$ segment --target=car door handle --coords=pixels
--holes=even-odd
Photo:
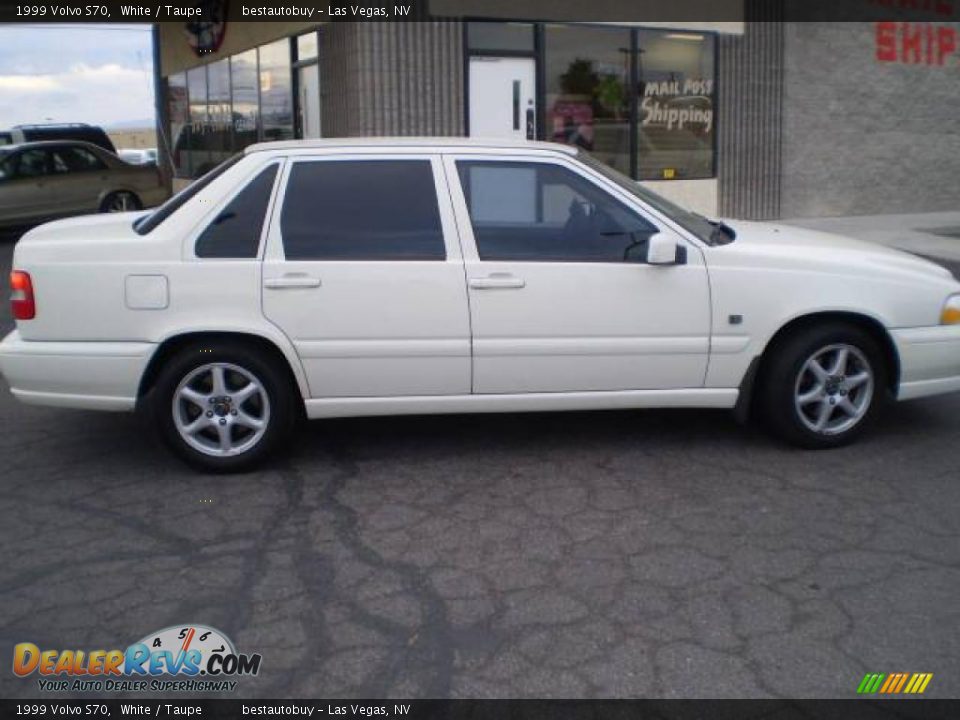
[[[469,287],[476,289],[519,289],[525,287],[525,281],[521,278],[505,273],[494,273],[486,277],[474,278],[469,278]]]
[[[321,279],[317,277],[304,274],[288,274],[283,276],[275,278],[269,278],[264,280],[264,287],[271,289],[315,288],[321,286]]]

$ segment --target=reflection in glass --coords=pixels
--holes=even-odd
[[[186,73],[180,73],[166,78],[169,124],[171,134],[169,140],[175,176],[179,178],[189,177],[189,168],[186,164],[187,159],[184,155],[185,148],[184,141],[189,131],[189,106]]]
[[[224,59],[208,66],[208,110],[210,126],[205,138],[205,144],[210,152],[210,156],[212,164],[218,164],[231,155],[232,151],[232,137],[230,75],[229,59]]]
[[[310,60],[317,57],[318,53],[318,36],[316,31],[314,31],[297,37],[297,57],[298,61]]]
[[[623,172],[630,173],[630,99],[629,92],[631,35],[629,30],[556,25],[547,25],[546,30],[546,133],[549,140],[578,146],[590,151],[601,160]]]
[[[714,69],[714,36],[707,34],[640,30],[639,35],[638,77],[637,100],[639,108],[638,131],[639,179],[675,179],[712,177],[714,161],[713,153],[715,116]]]
[[[261,107],[261,117],[264,141],[282,140],[294,138],[293,115],[293,108],[291,92],[291,78],[290,45],[286,38],[259,48],[259,68]]]
[[[258,106],[258,84],[257,51],[251,50],[231,57],[232,119],[235,151],[239,151],[251,144],[257,142],[259,113]]]
[[[209,121],[207,98],[207,69],[205,65],[187,71],[187,78],[190,114],[190,120],[185,144],[186,164],[189,170],[189,177],[195,177],[204,173],[210,166],[210,156],[204,141],[204,134],[208,131]]]
[[[513,51],[534,52],[534,42],[533,25],[528,23],[476,22],[469,22],[468,27],[468,46],[471,51]]]

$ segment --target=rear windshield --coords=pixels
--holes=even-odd
[[[235,164],[243,157],[243,153],[239,153],[215,167],[173,196],[149,214],[137,219],[133,226],[134,230],[141,235],[146,235],[154,229],[218,177]]]

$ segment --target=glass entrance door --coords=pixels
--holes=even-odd
[[[536,139],[535,78],[536,61],[532,58],[476,56],[470,59],[469,88],[469,113],[470,135],[476,137],[495,137],[525,139]]]

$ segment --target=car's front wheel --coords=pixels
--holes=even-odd
[[[808,448],[826,448],[844,445],[858,437],[876,417],[886,400],[887,372],[882,351],[872,336],[860,327],[839,323],[808,327],[788,337],[771,350],[761,382],[759,399],[765,418],[775,433],[792,444]]]
[[[279,360],[259,348],[231,342],[220,342],[209,345],[199,344],[188,347],[173,356],[160,370],[151,397],[152,413],[164,439],[177,454],[194,467],[213,472],[235,472],[250,469],[267,457],[290,435],[296,420],[294,389]]]
[[[142,203],[139,198],[135,193],[127,191],[118,191],[110,194],[101,202],[100,212],[105,213],[114,213],[134,211],[142,209]]]

